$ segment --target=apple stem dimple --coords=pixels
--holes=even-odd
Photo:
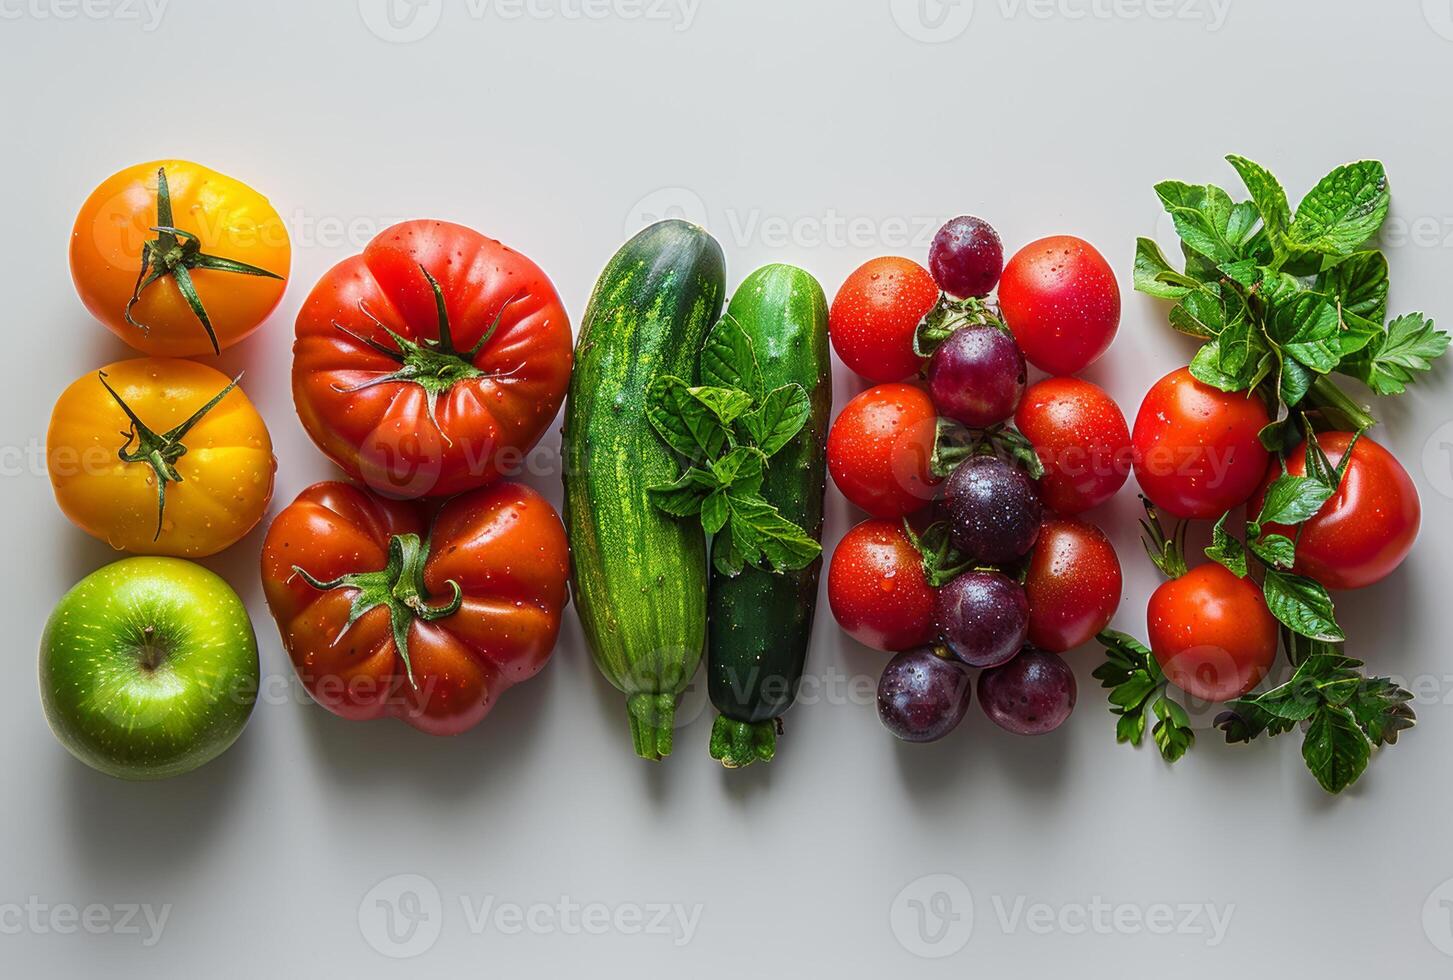
[[[142,641],[138,646],[136,652],[139,666],[147,673],[155,672],[165,662],[167,653],[156,634],[156,628],[149,624],[142,628]]]

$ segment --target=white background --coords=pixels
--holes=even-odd
[[[1121,274],[1125,311],[1118,343],[1089,373],[1132,414],[1147,386],[1190,355],[1155,302],[1128,290],[1135,235],[1169,236],[1150,186],[1165,177],[1236,183],[1222,156],[1237,151],[1269,165],[1297,197],[1331,166],[1370,155],[1385,160],[1393,182],[1392,307],[1452,319],[1453,12],[1443,3],[1212,0],[980,0],[975,6],[886,0],[709,0],[683,8],[650,0],[427,0],[394,29],[380,0],[165,4],[0,0],[5,384],[0,385],[0,505],[9,560],[0,601],[13,643],[0,699],[0,972],[78,976],[454,975],[533,976],[1132,976],[1448,976],[1453,927],[1435,891],[1453,876],[1448,749],[1453,740],[1447,613],[1452,479],[1446,372],[1383,413],[1379,434],[1418,478],[1427,518],[1419,550],[1396,576],[1342,603],[1353,651],[1380,671],[1425,679],[1418,724],[1344,799],[1326,799],[1303,769],[1295,741],[1230,749],[1209,733],[1176,769],[1115,743],[1089,649],[1073,653],[1081,704],[1064,730],[1034,741],[1002,734],[975,709],[955,736],[927,748],[895,745],[862,695],[885,659],[841,637],[824,608],[809,662],[811,698],[792,711],[774,763],[728,774],[705,755],[709,714],[691,694],[674,756],[655,767],[632,757],[622,700],[593,670],[571,611],[553,663],[466,737],[435,741],[396,723],[348,724],[301,700],[259,590],[260,529],[214,562],[252,609],[270,694],[238,744],[215,764],[166,784],[125,784],[84,769],[49,736],[35,689],[35,646],[49,608],[77,579],[115,557],[55,509],[38,451],[55,396],[74,378],[128,354],[77,302],[65,262],[70,223],[89,190],[117,168],[161,157],[189,157],[243,179],[270,196],[294,235],[294,271],[283,306],[258,335],[223,355],[269,422],[281,464],[273,512],[330,469],[297,424],[287,386],[293,316],[317,277],[394,219],[435,216],[467,223],[524,251],[551,273],[576,321],[598,272],[629,231],[668,210],[704,219],[724,242],[732,285],[765,261],[792,261],[818,274],[829,294],[864,259],[893,251],[922,259],[937,221],[966,210],[992,220],[1011,250],[1045,233],[1076,233],[1099,245]],[[701,912],[689,942],[541,917],[515,935],[473,927],[465,905],[557,906],[561,899],[619,910],[675,903]],[[8,907],[169,904],[162,938],[19,925]],[[1076,928],[1096,899],[1141,915],[1158,905],[1211,904],[1231,922],[1219,946],[1205,933]],[[1140,631],[1153,573],[1135,546],[1133,486],[1095,517],[1110,528],[1128,572],[1119,626]],[[390,945],[373,900],[411,902],[426,914],[412,944]],[[1048,933],[1000,920],[1021,901],[1053,909]],[[828,548],[859,517],[830,490]],[[913,900],[958,918],[931,917],[921,940]],[[839,372],[838,405],[861,386]],[[400,966],[374,947],[419,955]],[[556,477],[533,481],[559,502]]]

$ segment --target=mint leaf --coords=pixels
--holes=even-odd
[[[1264,226],[1274,244],[1285,236],[1291,224],[1290,208],[1285,190],[1276,178],[1262,166],[1243,157],[1232,155],[1225,158],[1239,174],[1261,217]]]
[[[1269,609],[1276,618],[1290,629],[1300,635],[1326,642],[1341,642],[1346,636],[1336,622],[1333,603],[1326,589],[1311,579],[1272,569],[1268,569],[1263,584],[1264,595]]]
[[[728,503],[727,492],[723,489],[717,489],[708,496],[701,502],[700,509],[701,521],[703,529],[707,535],[716,535],[721,531],[729,517],[730,512]]]
[[[1328,793],[1339,793],[1355,782],[1366,769],[1370,757],[1371,745],[1350,709],[1338,707],[1324,707],[1314,715],[1304,737],[1303,756],[1308,768]]]
[[[710,386],[699,386],[686,389],[689,396],[708,411],[712,413],[724,427],[729,427],[733,422],[751,409],[753,403],[751,397],[742,389]]]
[[[1217,265],[1232,262],[1245,257],[1244,248],[1254,232],[1258,217],[1254,206],[1247,202],[1235,204],[1224,190],[1213,185],[1196,186],[1174,181],[1164,181],[1154,187],[1185,246]]]
[[[711,464],[711,471],[719,486],[745,494],[755,494],[760,490],[764,477],[764,465],[763,456],[760,451],[752,447],[737,447]]]
[[[1338,310],[1319,295],[1306,290],[1268,295],[1269,308],[1265,323],[1267,335],[1286,352],[1317,373],[1326,374],[1336,367],[1340,359],[1340,349],[1335,340],[1339,326]]]
[[[821,546],[802,529],[782,516],[776,508],[756,494],[740,494],[733,490],[728,496],[730,515],[728,523],[732,540],[748,564],[755,564],[763,558],[778,572],[801,569],[812,563],[821,554]]]
[[[1316,375],[1312,370],[1293,358],[1283,358],[1281,366],[1281,376],[1278,389],[1281,400],[1287,406],[1295,406],[1300,403],[1310,389]]]
[[[1382,163],[1374,161],[1362,161],[1337,168],[1321,180],[1299,205],[1288,234],[1289,240],[1297,247],[1333,256],[1345,256],[1357,251],[1377,233],[1388,213],[1390,199],[1386,174]]]
[[[1449,346],[1449,334],[1434,329],[1434,323],[1417,312],[1397,318],[1389,323],[1383,336],[1373,338],[1364,349],[1343,364],[1342,370],[1365,384],[1380,396],[1402,394],[1419,373],[1430,370],[1433,361],[1442,356]]]
[[[1204,550],[1207,556],[1225,567],[1239,578],[1245,578],[1248,573],[1248,563],[1245,549],[1241,541],[1231,534],[1226,526],[1232,512],[1227,512],[1214,524],[1212,544]]]
[[[1388,264],[1381,251],[1369,250],[1354,253],[1319,277],[1315,287],[1317,291],[1330,296],[1340,305],[1344,315],[1350,313],[1379,325],[1386,319],[1389,284]]]
[[[811,401],[805,389],[794,383],[772,390],[757,408],[741,418],[740,422],[749,439],[769,459],[787,445],[802,430],[812,411]]]
[[[1212,340],[1201,347],[1194,356],[1189,366],[1189,371],[1196,380],[1225,392],[1235,392],[1243,390],[1246,386],[1246,379],[1222,370],[1221,365],[1222,357],[1220,341]]]
[[[723,452],[729,440],[729,433],[718,416],[693,395],[689,384],[673,375],[656,378],[646,393],[646,416],[658,435],[680,456],[692,461],[715,458]]]
[[[686,517],[701,512],[704,500],[718,488],[719,482],[711,472],[695,467],[690,467],[675,482],[648,487],[648,492],[657,508],[673,516]]]
[[[1290,569],[1295,562],[1295,543],[1288,537],[1278,534],[1270,534],[1250,542],[1249,547],[1261,561],[1275,568]]]
[[[700,354],[699,365],[702,382],[715,387],[741,390],[749,396],[751,401],[759,401],[763,395],[763,382],[751,339],[731,313],[723,315],[708,336]]]
[[[1269,487],[1256,522],[1262,524],[1297,525],[1316,515],[1335,492],[1335,488],[1311,477],[1301,477],[1283,473]]]
[[[1182,333],[1195,337],[1210,338],[1217,336],[1225,326],[1226,314],[1225,307],[1220,297],[1208,288],[1189,293],[1170,311],[1169,318],[1172,327]]]
[[[1162,275],[1170,276],[1175,273],[1164,256],[1158,245],[1154,241],[1143,237],[1137,239],[1133,276],[1133,285],[1135,290],[1163,299],[1180,299],[1190,291],[1189,287],[1160,279]]]

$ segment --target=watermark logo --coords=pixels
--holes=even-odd
[[[358,0],[359,13],[367,29],[377,37],[387,42],[401,44],[414,42],[429,36],[438,26],[442,17],[443,0]]]
[[[974,9],[973,0],[890,0],[893,19],[901,31],[910,38],[923,43],[938,44],[952,41],[964,34],[973,19]]]
[[[103,20],[138,23],[143,32],[154,32],[159,26],[171,0],[0,0],[0,20],[9,21],[29,20],[44,21]]]
[[[419,956],[433,947],[441,933],[443,914],[442,903],[438,887],[427,878],[417,874],[397,874],[384,879],[372,887],[364,896],[358,908],[358,923],[363,938],[373,949],[387,957],[401,959]]]
[[[635,203],[627,212],[623,226],[623,235],[628,238],[650,225],[668,219],[682,220],[704,227],[708,222],[708,214],[705,202],[697,193],[685,187],[673,186],[658,189],[647,194]]]
[[[1422,919],[1424,931],[1431,944],[1446,956],[1453,957],[1453,879],[1449,879],[1437,887],[1428,896],[1422,909]]]
[[[1423,448],[1421,461],[1425,477],[1431,486],[1445,498],[1453,499],[1453,419],[1442,424],[1430,435]]]
[[[1433,31],[1446,40],[1453,40],[1453,0],[1422,0],[1422,10],[1424,18]]]
[[[951,956],[963,949],[972,936],[974,925],[973,899],[969,888],[962,880],[951,874],[929,874],[908,883],[895,897],[890,908],[890,927],[895,937],[904,949],[916,956],[933,959]]]
[[[39,896],[31,895],[23,902],[0,903],[0,935],[70,935],[82,932],[92,935],[138,936],[143,947],[151,948],[160,941],[172,908],[170,902],[159,906],[148,903],[121,903],[111,904],[93,903],[82,906],[67,902],[53,903],[42,901]]]

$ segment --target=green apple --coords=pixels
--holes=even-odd
[[[159,779],[191,771],[221,754],[237,739],[253,710],[259,682],[259,663],[254,631],[243,603],[222,578],[194,563],[174,558],[138,557],[115,562],[85,577],[61,599],[46,625],[40,649],[40,685],[45,714],[56,737],[76,758],[101,772],[127,779]]]

